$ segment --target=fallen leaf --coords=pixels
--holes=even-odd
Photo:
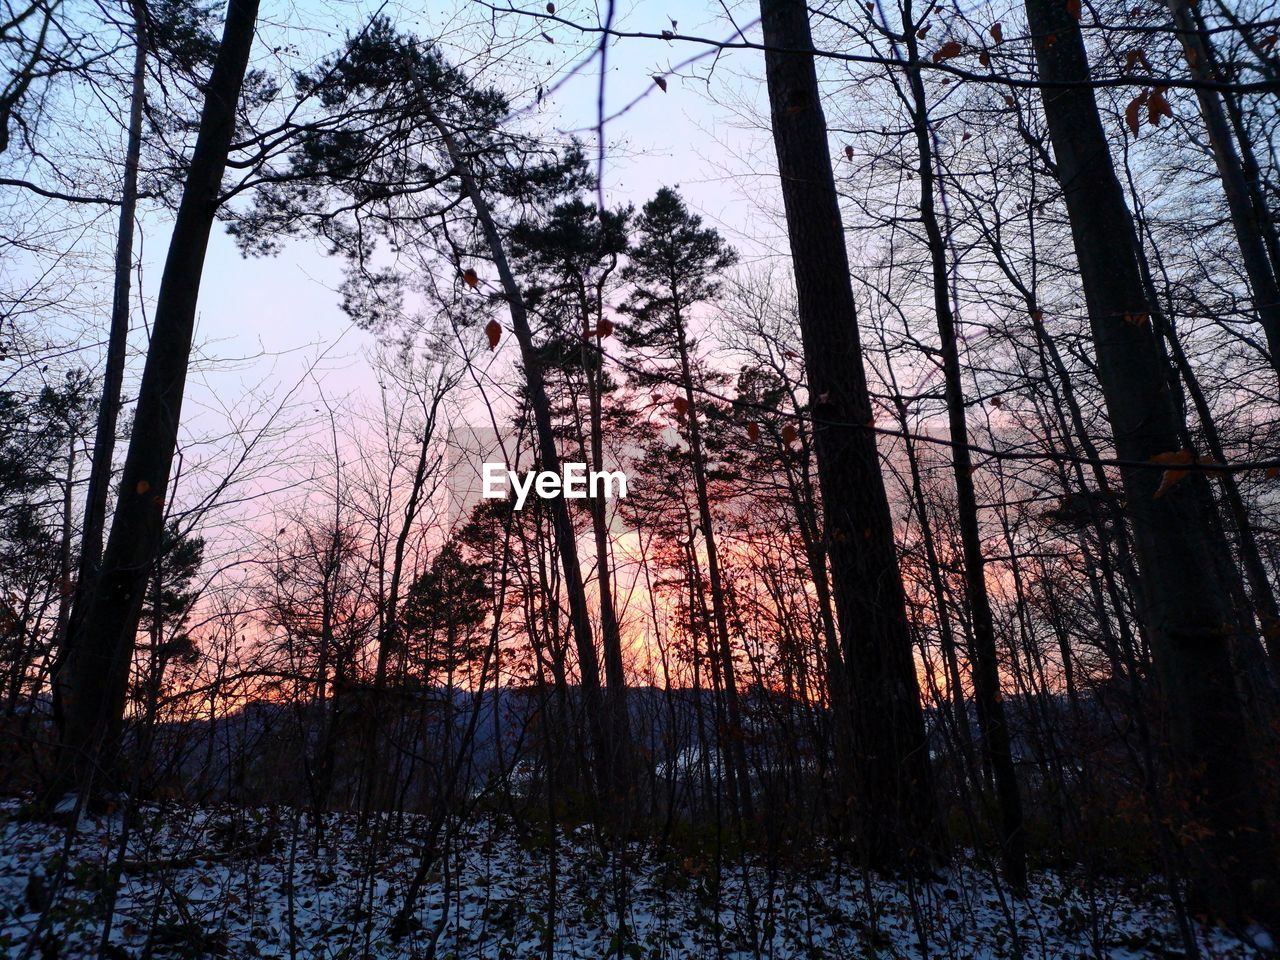
[[[959,41],[952,40],[945,43],[936,51],[932,54],[932,62],[938,64],[958,56],[963,52],[963,48]]]
[[[652,78],[654,82],[662,92],[666,93],[668,88],[666,80],[662,76],[654,75]]]
[[[495,350],[501,338],[502,328],[498,321],[494,320],[490,320],[484,329],[486,334],[490,350]]]

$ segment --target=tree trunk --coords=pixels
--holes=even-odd
[[[222,40],[207,90],[198,133],[167,256],[121,486],[96,589],[91,596],[78,636],[71,641],[65,702],[66,716],[57,786],[90,792],[97,772],[110,758],[122,723],[129,671],[147,579],[160,547],[166,494],[176,443],[205,254],[217,208],[240,93],[254,35],[258,0],[229,0]]]
[[[935,847],[940,839],[924,723],[890,513],[874,435],[869,429],[873,416],[863,365],[847,256],[816,75],[804,0],[760,0],[771,112],[795,276],[833,589],[855,704],[857,750],[862,765],[858,793],[863,851],[870,863],[888,866],[915,858]]]
[[[1166,0],[1181,40],[1192,78],[1200,82],[1195,91],[1217,169],[1223,184],[1231,220],[1243,266],[1252,288],[1254,307],[1265,334],[1272,366],[1280,373],[1280,290],[1264,240],[1263,227],[1257,214],[1218,91],[1206,85],[1218,80],[1212,68],[1212,55],[1187,0]]]
[[[97,586],[115,446],[131,314],[130,301],[134,238],[145,92],[147,47],[146,12],[141,0],[133,0],[135,43],[124,175],[115,254],[112,305],[101,399],[98,407],[81,536],[80,555],[68,630],[61,637],[60,661],[65,662],[68,642],[79,633],[78,626]],[[63,673],[59,666],[53,684],[55,717],[63,720]]]
[[[946,245],[936,212],[934,156],[926,95],[921,74],[917,35],[910,0],[904,4],[904,35],[910,63],[907,72],[912,101],[910,105],[916,135],[920,184],[920,215],[926,234],[931,264],[934,305],[942,358],[958,517],[964,561],[964,577],[973,633],[971,665],[976,707],[984,752],[994,779],[1001,820],[1001,851],[1005,877],[1014,891],[1022,895],[1026,889],[1026,845],[1020,793],[1011,748],[1011,738],[1003,703],[994,623],[985,577],[985,568],[969,438],[955,319],[949,294]]]
[[[530,405],[534,416],[542,471],[561,472],[551,415],[551,408],[522,293],[506,257],[505,248],[487,201],[471,174],[464,151],[442,121],[428,107],[427,118],[441,136],[464,190],[476,213],[500,277],[525,372]],[[569,607],[571,626],[579,663],[580,683],[596,764],[596,776],[602,792],[607,795],[615,789],[614,779],[620,747],[608,728],[601,689],[599,658],[596,651],[577,548],[576,534],[565,497],[557,496],[551,502],[555,535]]]
[[[1244,737],[1246,727],[1235,687],[1229,647],[1235,628],[1214,563],[1205,474],[1195,471],[1157,498],[1161,470],[1126,466],[1122,478],[1145,593],[1152,647],[1167,699],[1172,746],[1192,820],[1205,838],[1192,847],[1198,899],[1214,914],[1237,923],[1247,917],[1277,920],[1276,868],[1258,796],[1257,774]],[[1111,159],[1095,101],[1081,32],[1065,6],[1052,0],[1026,0],[1043,92],[1044,107],[1069,215],[1116,452],[1121,460],[1142,462],[1180,449],[1183,424],[1179,422],[1132,244],[1134,225]]]

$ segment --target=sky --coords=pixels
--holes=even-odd
[[[773,257],[783,248],[772,143],[758,125],[768,112],[761,59],[755,51],[732,51],[672,70],[705,48],[682,42],[620,38],[610,45],[605,114],[621,113],[607,125],[603,184],[607,204],[641,204],[663,185],[678,186],[689,205],[737,246],[744,262]],[[220,224],[211,239],[199,304],[197,342],[202,361],[194,368],[184,416],[187,438],[222,434],[224,423],[260,424],[286,396],[313,429],[333,410],[350,411],[375,403],[378,387],[369,363],[375,337],[354,327],[339,305],[340,263],[309,242],[292,242],[272,258],[243,258]],[[505,50],[499,65],[482,76],[510,93],[524,126],[580,136],[595,156],[599,60],[592,61],[558,85],[556,81],[595,49],[598,37],[509,13],[491,22],[489,9],[475,0],[409,0],[379,4],[341,0],[264,1],[255,59],[269,62],[281,36],[300,47],[293,64],[322,56],[377,9],[423,36],[434,36],[455,63],[478,64],[477,52],[496,42]],[[736,31],[728,16],[755,40],[754,5],[685,0],[669,3],[631,1],[617,4],[614,27],[623,31],[661,31],[676,21],[680,32],[727,39]],[[142,278],[145,298],[152,303],[159,283],[171,220],[169,211],[152,209],[143,213]],[[594,24],[604,12],[585,0],[557,4],[558,16]],[[289,486],[279,471],[269,472],[260,487]],[[539,85],[550,92],[538,106],[532,92]],[[315,428],[303,442],[323,445]],[[665,93],[651,78],[666,74]]]

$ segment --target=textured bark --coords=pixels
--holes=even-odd
[[[222,40],[207,89],[196,142],[168,250],[119,495],[97,582],[66,664],[65,717],[59,786],[75,784],[87,793],[101,765],[110,759],[122,722],[129,670],[147,581],[161,544],[165,501],[175,450],[205,255],[218,205],[237,106],[255,31],[258,0],[229,0]]]
[[[835,603],[855,707],[855,741],[861,773],[856,787],[863,853],[872,864],[888,865],[932,854],[939,840],[939,828],[903,588],[898,570],[892,523],[874,435],[868,428],[873,417],[863,364],[846,250],[804,0],[761,0],[772,123],[796,281],[799,315],[814,425],[813,433]]]
[[[1236,923],[1248,917],[1276,920],[1275,868],[1230,658],[1230,639],[1237,629],[1214,561],[1205,474],[1194,471],[1158,498],[1161,470],[1127,466],[1121,474],[1145,596],[1150,637],[1167,704],[1171,743],[1190,819],[1204,839],[1188,842],[1198,899],[1206,910]],[[1066,202],[1092,330],[1098,368],[1118,456],[1125,461],[1143,461],[1180,449],[1184,426],[1176,410],[1132,244],[1133,222],[1111,159],[1093,93],[1081,32],[1065,6],[1052,0],[1026,0],[1041,82],[1045,111]]]

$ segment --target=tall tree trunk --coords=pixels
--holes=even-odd
[[[1245,741],[1246,726],[1235,687],[1229,647],[1235,628],[1214,563],[1205,474],[1195,471],[1157,498],[1160,470],[1126,466],[1121,475],[1147,602],[1151,641],[1167,699],[1172,746],[1193,821],[1203,828],[1204,839],[1192,849],[1198,898],[1214,914],[1238,922],[1247,917],[1277,920],[1276,868],[1258,795],[1257,773]],[[1179,422],[1132,244],[1134,225],[1111,159],[1092,88],[1080,27],[1064,5],[1053,0],[1026,0],[1043,93],[1044,107],[1066,202],[1094,340],[1100,378],[1119,458],[1139,462],[1180,449],[1183,424]]]
[[[441,136],[464,190],[474,209],[500,277],[527,382],[529,402],[534,415],[541,469],[559,474],[560,462],[542,368],[532,336],[523,294],[506,257],[505,247],[488,203],[470,171],[465,152],[442,120],[427,107],[427,119]],[[596,763],[596,774],[602,793],[609,794],[615,789],[620,746],[609,727],[603,707],[599,664],[578,554],[576,535],[565,497],[557,496],[550,503],[578,661],[583,702]]]
[[[685,318],[676,292],[678,280],[673,277],[671,283],[676,324],[682,388],[687,407],[690,452],[700,528],[704,538],[718,658],[722,670],[729,729],[724,734],[729,741],[726,762],[736,812],[749,819],[754,817],[736,671],[728,626],[728,614],[717,540],[713,525],[701,428],[696,406]]]
[[[857,750],[862,764],[858,788],[863,852],[870,862],[887,865],[912,859],[936,846],[940,838],[924,723],[890,513],[874,435],[869,429],[873,416],[864,370],[840,211],[836,194],[804,0],[761,0],[771,114],[795,276],[833,590],[855,705]]]
[[[950,297],[946,245],[935,206],[935,176],[933,144],[911,0],[904,2],[904,36],[908,54],[907,78],[911,94],[910,108],[916,137],[920,186],[920,214],[930,255],[934,306],[941,350],[959,528],[964,559],[964,577],[973,635],[971,663],[975,700],[984,753],[992,771],[1001,820],[1001,854],[1006,879],[1017,893],[1026,892],[1026,846],[1021,799],[1011,748],[1011,738],[1003,703],[994,623],[985,577],[985,567],[966,415],[966,407],[958,348],[958,335]]]
[[[79,560],[68,629],[60,635],[59,660],[65,662],[68,642],[77,635],[79,623],[97,586],[115,446],[131,314],[130,301],[134,238],[145,93],[147,46],[146,10],[141,0],[134,0],[132,6],[135,40],[125,161],[115,254],[112,304],[101,398],[98,407],[82,527]],[[55,717],[63,719],[63,674],[61,667],[55,672],[54,695]]]
[[[604,658],[606,701],[618,753],[617,762],[621,770],[630,771],[632,764],[630,753],[630,719],[628,711],[625,666],[614,592],[606,501],[601,497],[590,497],[588,503],[592,519],[598,579],[602,647]],[[593,309],[589,304],[584,287],[578,286],[579,305],[583,322],[583,363],[587,378],[589,409],[589,448],[592,471],[601,472],[604,468],[603,398],[603,352],[598,321],[603,315],[602,295],[598,288]],[[596,362],[592,363],[592,353],[587,348],[593,336]],[[631,775],[626,773],[627,783],[631,783]]]
[[[1214,75],[1212,53],[1193,13],[1189,0],[1166,0],[1182,43],[1191,76],[1200,82],[1195,91],[1215,162],[1224,190],[1242,264],[1252,289],[1254,308],[1265,334],[1272,366],[1280,373],[1280,288],[1268,252],[1261,223],[1247,182],[1218,90],[1207,85],[1220,79]]]
[[[129,671],[147,579],[160,547],[165,501],[175,451],[205,255],[218,204],[239,98],[255,31],[258,0],[229,0],[222,39],[207,90],[196,141],[167,256],[118,499],[96,589],[92,592],[78,635],[70,642],[59,787],[74,785],[88,792],[101,765],[111,757],[122,721]]]

